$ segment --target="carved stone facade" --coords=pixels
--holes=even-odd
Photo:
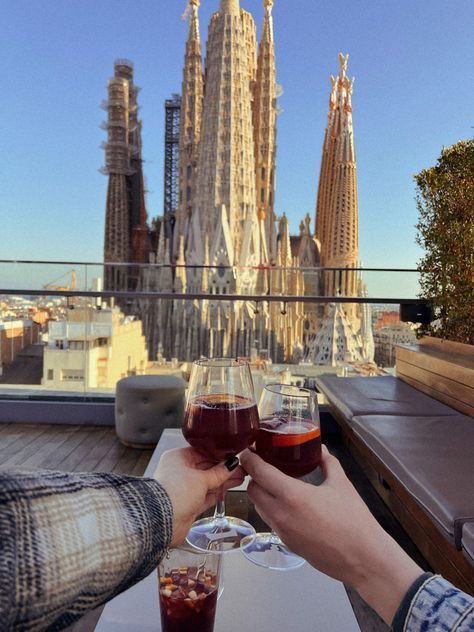
[[[350,304],[325,310],[317,304],[265,300],[266,295],[288,296],[359,295],[361,287],[356,271],[358,256],[358,206],[351,98],[353,82],[346,77],[347,57],[340,55],[341,70],[337,79],[332,77],[329,118],[324,144],[317,203],[316,236],[311,233],[309,214],[301,223],[299,236],[290,236],[287,217],[275,215],[276,126],[278,113],[272,6],[274,0],[264,0],[263,28],[258,48],[254,18],[240,7],[239,0],[221,0],[219,10],[211,17],[203,69],[198,11],[200,0],[188,0],[189,27],[184,66],[181,99],[179,204],[172,238],[160,227],[157,247],[150,255],[150,261],[159,266],[143,270],[138,283],[141,290],[181,294],[252,295],[256,300],[176,299],[138,302],[137,307],[144,324],[151,359],[158,353],[188,361],[205,356],[250,356],[253,352],[266,350],[273,361],[298,361],[304,358],[332,363],[331,356],[319,350],[336,348],[327,336],[336,319],[347,343],[345,355],[352,354],[355,362],[370,356],[370,315]],[[345,268],[321,277],[320,265]]]
[[[317,200],[316,223],[316,236],[321,245],[321,265],[327,268],[343,268],[347,270],[326,271],[323,280],[323,291],[326,296],[334,296],[338,294],[345,296],[358,296],[358,273],[350,269],[358,268],[358,203],[356,165],[352,119],[352,95],[354,79],[350,80],[346,75],[348,55],[339,54],[340,70],[338,77],[330,76],[331,86],[328,120],[324,141]],[[347,304],[345,308],[352,322],[359,318],[355,304]],[[357,329],[360,324],[360,318],[358,323],[354,323]]]

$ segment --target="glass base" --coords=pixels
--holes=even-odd
[[[242,540],[241,545],[242,551],[246,558],[255,564],[273,570],[279,570],[284,571],[296,569],[305,564],[305,560],[299,556],[291,552],[285,544],[273,533],[258,533],[255,538]]]
[[[246,539],[249,543],[254,540],[256,535],[253,527],[248,523],[242,520],[231,517],[218,518],[212,517],[199,520],[193,524],[186,538],[187,543],[193,547],[203,552],[216,553],[225,553],[235,551],[241,549],[241,540]]]

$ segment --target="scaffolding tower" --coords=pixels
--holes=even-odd
[[[178,208],[179,202],[179,146],[180,124],[181,96],[178,94],[173,94],[171,98],[165,101],[165,154],[164,177],[164,212],[166,232],[166,237],[170,239],[170,245],[172,242],[172,235],[175,222],[175,214]]]

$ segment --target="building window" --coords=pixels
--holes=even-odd
[[[61,371],[61,377],[62,381],[84,381],[84,372],[85,371],[81,370],[66,369]]]
[[[47,380],[51,381],[54,380],[54,370],[52,369],[48,369],[47,372]]]
[[[264,188],[261,188],[260,201],[263,203],[265,199],[265,192]]]
[[[266,171],[265,167],[262,167],[261,170],[261,179],[264,181],[266,177]]]

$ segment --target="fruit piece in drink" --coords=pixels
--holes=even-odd
[[[209,394],[195,397],[188,402],[183,425],[183,435],[190,445],[209,456],[216,461],[222,461],[237,454],[252,444],[256,437],[259,425],[258,411],[255,402],[242,396],[222,394]]]
[[[286,474],[295,477],[300,477],[312,471],[319,465],[321,458],[321,437],[320,428],[305,420],[296,420],[288,421],[279,418],[261,419],[256,445],[256,452],[262,459],[276,467]]]
[[[162,632],[213,632],[218,590],[216,572],[201,569],[197,577],[197,567],[184,567],[177,569],[173,569],[168,573],[159,577],[160,605]]]

